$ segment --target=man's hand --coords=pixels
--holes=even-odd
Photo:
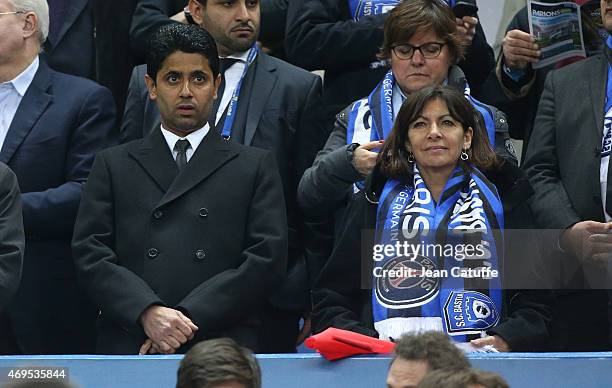
[[[494,336],[489,336],[473,340],[470,341],[472,345],[479,348],[483,347],[487,345],[491,345],[497,350],[501,352],[510,352],[511,350],[507,342],[497,335],[492,335]]]
[[[575,224],[571,227],[564,231],[560,238],[561,248],[567,252],[573,253],[577,257],[582,260],[590,260],[599,263],[604,263],[612,254],[612,223],[604,223],[593,221],[583,221]]]
[[[537,63],[540,59],[541,54],[533,36],[520,30],[515,29],[507,32],[502,42],[503,53],[506,66],[511,69],[525,69],[529,63]]]
[[[141,314],[140,321],[146,334],[162,353],[169,354],[173,353],[183,344],[194,337],[195,333],[198,329],[196,325],[188,318],[178,310],[160,306],[151,306]],[[147,345],[145,341],[143,348]]]
[[[378,153],[370,151],[373,149],[380,147],[384,144],[384,140],[379,141],[375,141],[366,143],[361,145],[354,150],[353,155],[353,164],[356,170],[365,178],[373,169],[376,163]]]
[[[479,22],[477,18],[470,16],[465,16],[462,18],[456,18],[457,28],[457,34],[462,43],[464,43],[468,48],[471,44],[474,36],[476,32],[476,28]]]

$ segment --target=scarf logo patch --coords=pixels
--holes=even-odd
[[[466,328],[472,329],[476,331],[481,331],[486,330],[494,326],[498,323],[500,316],[494,303],[488,296],[476,291],[452,291],[449,296],[444,306],[444,315],[449,335],[458,332],[465,333]]]
[[[399,256],[388,261],[381,267],[377,268],[376,279],[376,297],[381,304],[391,309],[401,309],[415,307],[423,305],[435,298],[439,292],[440,278],[427,276],[438,272],[436,263],[432,260],[424,256],[416,255],[414,259]]]

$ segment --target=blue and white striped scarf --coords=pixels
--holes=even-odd
[[[459,166],[455,169],[445,186],[437,205],[415,166],[414,182],[409,185],[396,179],[387,181],[381,194],[378,207],[375,240],[377,246],[382,247],[405,243],[412,248],[404,252],[394,251],[374,256],[374,263],[372,299],[374,326],[382,339],[396,339],[406,332],[417,332],[431,330],[443,330],[459,342],[466,342],[466,335],[479,334],[498,324],[502,310],[501,276],[483,279],[486,269],[477,278],[465,278],[458,276],[469,270],[476,271],[485,267],[500,272],[503,241],[502,234],[494,235],[504,228],[503,207],[496,188],[475,167],[468,176]],[[426,270],[433,271],[447,270],[448,276],[427,276]],[[470,245],[476,249],[468,253],[465,249]]]

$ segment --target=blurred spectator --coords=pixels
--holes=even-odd
[[[108,137],[114,129],[116,114],[111,92],[88,80],[53,71],[38,55],[42,44],[47,38],[49,19],[46,0],[0,0],[0,23],[2,42],[0,49],[0,79],[2,90],[0,122],[0,161],[7,164],[16,174],[22,194],[24,228],[26,237],[26,250],[21,284],[15,298],[7,310],[14,333],[2,333],[7,336],[14,335],[20,352],[27,354],[90,353],[93,349],[95,311],[76,286],[70,243],[83,185],[87,178],[95,153],[106,146]]]
[[[525,160],[524,167],[535,189],[535,195],[531,204],[538,227],[559,231],[559,238],[550,244],[553,257],[551,263],[564,275],[555,286],[559,289],[554,319],[553,335],[557,351],[595,351],[611,349],[607,312],[608,298],[604,288],[611,288],[601,266],[610,265],[609,256],[612,249],[612,198],[612,178],[609,166],[612,132],[612,38],[608,37],[603,53],[547,74]],[[608,32],[612,32],[612,0],[600,0],[603,25]]]
[[[383,25],[391,9],[401,1],[372,1],[372,14],[366,16],[359,0],[290,0],[287,15],[287,31],[285,41],[285,48],[289,61],[308,70],[325,70],[324,95],[324,105],[330,115],[334,115],[353,101],[368,95],[389,69],[384,60],[378,60],[377,55],[383,42]],[[480,86],[488,73],[494,66],[494,56],[491,47],[487,44],[484,32],[477,18],[467,16],[462,19],[457,19],[457,29],[461,42],[468,47],[465,59],[458,64],[464,71],[474,94],[478,96]]]
[[[219,338],[198,343],[189,351],[181,361],[177,375],[177,388],[261,388],[261,372],[258,362],[249,349],[241,347],[229,338]]]
[[[462,352],[446,334],[438,332],[425,332],[421,334],[407,334],[402,336],[396,344],[394,357],[391,362],[386,383],[389,388],[396,388],[415,387],[430,373],[440,370],[458,372],[470,369],[470,363]]]
[[[136,354],[184,352],[201,340],[220,337],[230,337],[256,351],[264,349],[266,344],[262,334],[263,306],[283,278],[286,263],[287,233],[285,208],[277,205],[283,201],[282,186],[275,162],[270,153],[226,141],[207,123],[219,83],[217,47],[210,34],[195,25],[176,24],[163,27],[151,42],[151,52],[148,59],[147,86],[161,113],[161,126],[142,139],[99,153],[84,193],[75,228],[73,244],[76,266],[83,286],[100,307],[97,351],[104,354]]]
[[[232,141],[272,151],[275,156],[283,183],[289,226],[288,280],[279,287],[270,307],[269,326],[270,343],[277,343],[281,348],[270,349],[271,352],[288,352],[295,348],[299,318],[310,306],[304,257],[306,235],[296,199],[297,185],[305,169],[309,167],[328,135],[328,119],[322,114],[321,99],[321,78],[266,54],[254,46],[260,23],[259,3],[248,0],[239,0],[229,3],[210,1],[205,6],[196,0],[192,0],[188,5],[194,20],[202,27],[209,30],[218,43],[224,80],[221,85],[215,102],[211,123],[216,131]],[[144,82],[145,66],[137,66],[133,73],[120,137],[122,142],[140,138],[157,129],[159,125],[159,110],[149,99]]]
[[[2,238],[0,242],[0,333],[11,333],[10,323],[4,310],[15,294],[20,283],[23,260],[25,241],[23,227],[21,199],[17,179],[12,171],[4,164],[0,162],[0,234]],[[12,336],[0,335],[0,354],[12,354],[18,349]]]
[[[546,76],[551,70],[562,67],[581,58],[573,58],[572,61],[566,60],[535,70],[530,65],[539,61],[540,53],[534,37],[529,34],[527,7],[523,7],[514,17],[508,26],[507,31],[502,43],[502,50],[493,76],[487,81],[483,90],[483,100],[503,110],[508,116],[510,133],[513,138],[523,140],[523,155],[525,154],[532,130],[539,100],[543,90]],[[600,53],[603,43],[597,29],[590,21],[590,16],[585,11],[582,15],[582,27],[587,56]],[[585,4],[587,0],[574,0],[578,4]],[[543,2],[554,3],[558,0],[543,0]]]
[[[446,370],[441,370],[430,373],[418,384],[418,388],[509,388],[508,383],[500,376],[494,373],[472,369],[458,371]]]

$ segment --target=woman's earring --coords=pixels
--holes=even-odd
[[[467,161],[469,157],[465,150],[463,151],[462,151],[460,156],[461,160],[466,161]]]
[[[408,162],[410,163],[414,163],[415,161],[413,153],[409,151]]]

